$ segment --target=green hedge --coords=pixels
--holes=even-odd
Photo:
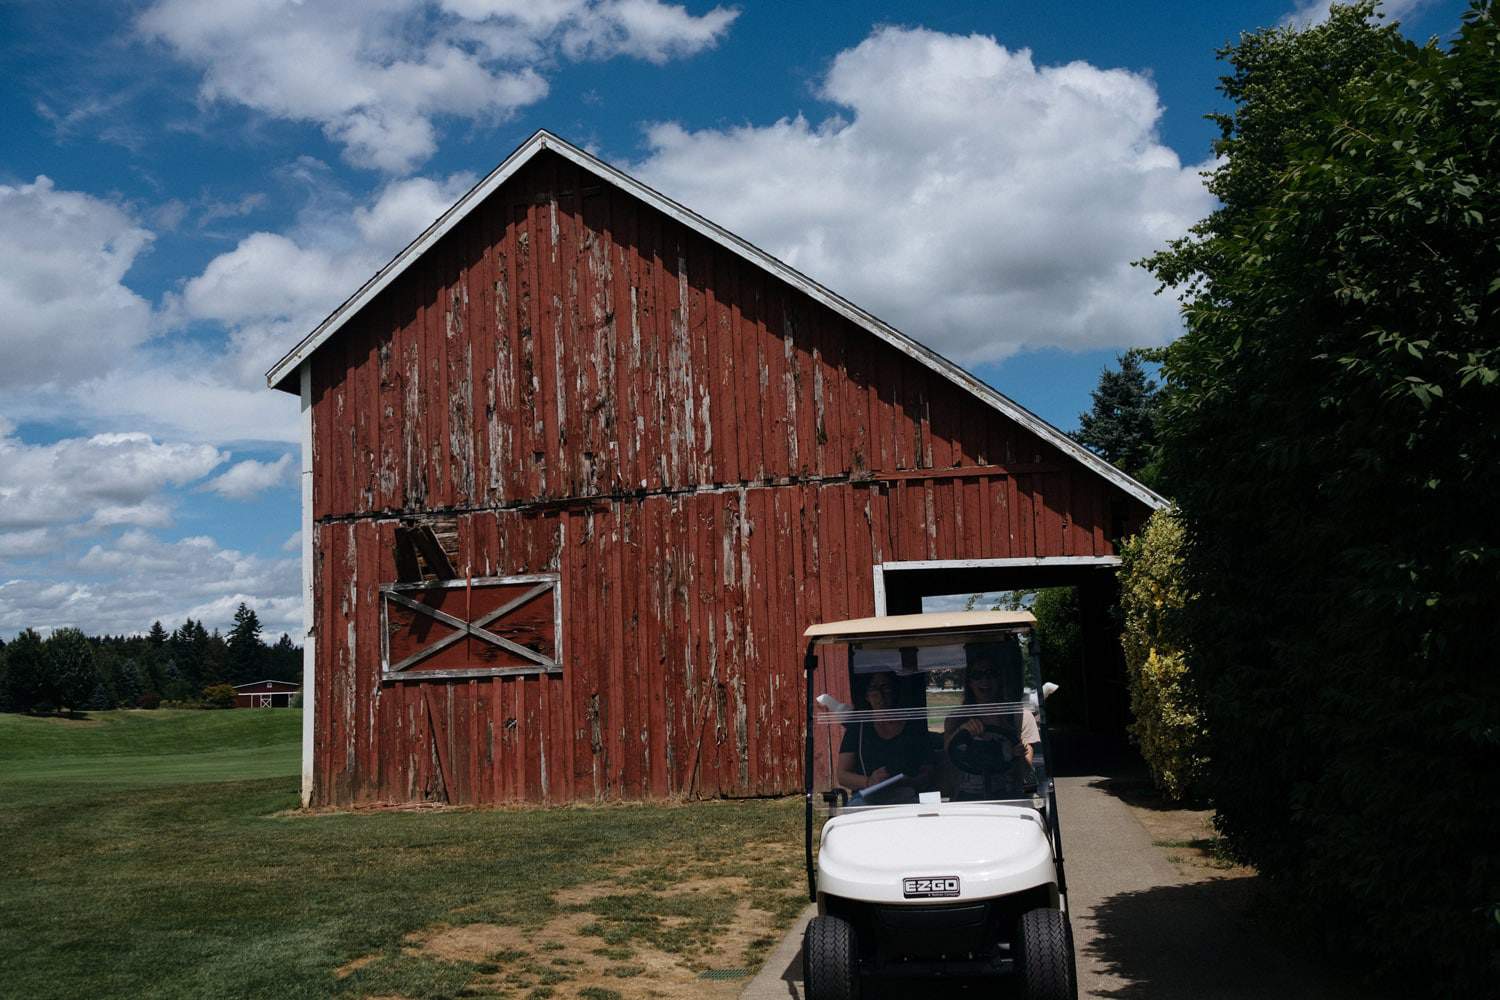
[[[1418,46],[1370,19],[1370,8],[1335,8],[1327,23],[1304,32],[1277,30],[1244,36],[1227,54],[1234,70],[1223,85],[1234,111],[1220,117],[1222,163],[1209,184],[1223,205],[1186,240],[1150,261],[1158,276],[1184,293],[1187,332],[1166,351],[1162,442],[1164,475],[1184,525],[1185,613],[1194,682],[1209,730],[1206,781],[1227,846],[1281,887],[1303,932],[1347,954],[1356,966],[1418,996],[1492,996],[1500,976],[1500,627],[1500,65],[1500,37],[1492,4],[1481,4],[1452,41]]]

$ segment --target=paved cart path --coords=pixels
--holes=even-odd
[[[1059,800],[1082,997],[1166,1000],[1246,1000],[1269,997],[1285,1000],[1337,1000],[1366,995],[1340,982],[1326,971],[1285,953],[1286,948],[1240,913],[1241,887],[1229,879],[1197,879],[1180,874],[1125,803],[1105,790],[1105,779],[1094,775],[1058,778]],[[751,1000],[801,998],[800,920],[742,996]],[[994,996],[978,986],[967,989],[948,983],[924,990],[898,989],[881,995],[948,999],[956,996]]]

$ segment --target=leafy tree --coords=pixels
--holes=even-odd
[[[202,701],[203,707],[213,709],[234,709],[236,693],[234,687],[228,684],[217,684],[206,687],[202,693]]]
[[[3,677],[7,699],[13,711],[30,713],[46,696],[45,687],[47,675],[46,657],[41,636],[32,629],[25,629],[6,647],[5,654],[6,669]]]
[[[1076,589],[1072,587],[1020,589],[1002,592],[998,602],[991,605],[990,610],[1031,610],[1037,621],[1038,650],[1044,675],[1049,680],[1060,684],[1062,691],[1047,703],[1049,718],[1054,722],[1075,722],[1083,720],[1082,684],[1077,682],[1083,675],[1083,635],[1081,613]],[[979,602],[980,594],[974,594],[966,603],[964,610],[973,610]],[[1037,680],[1029,677],[1028,683]]]
[[[1186,615],[1194,681],[1210,731],[1207,780],[1228,845],[1297,897],[1296,913],[1334,945],[1362,954],[1374,970],[1415,973],[1413,988],[1432,995],[1483,995],[1500,972],[1500,822],[1485,804],[1500,801],[1500,673],[1493,669],[1494,608],[1500,607],[1500,526],[1492,512],[1500,487],[1500,123],[1500,36],[1492,3],[1475,4],[1450,46],[1416,45],[1369,21],[1371,4],[1334,8],[1326,24],[1301,32],[1277,29],[1246,36],[1224,54],[1234,68],[1221,87],[1235,109],[1219,117],[1223,163],[1209,181],[1223,206],[1147,265],[1183,298],[1187,333],[1165,351],[1161,457],[1185,526],[1184,583],[1197,597]]]
[[[47,700],[60,708],[78,710],[88,706],[99,680],[95,665],[95,655],[92,645],[80,630],[71,627],[55,630],[44,643],[47,677],[44,688]]]
[[[1155,478],[1157,385],[1147,374],[1142,364],[1146,352],[1131,349],[1118,357],[1118,370],[1106,369],[1101,373],[1098,384],[1091,394],[1092,407],[1079,416],[1079,430],[1072,435],[1077,441],[1130,475],[1148,482]]]

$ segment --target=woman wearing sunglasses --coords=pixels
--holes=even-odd
[[[1016,798],[1022,793],[1041,736],[1034,716],[1019,700],[1022,696],[1021,668],[1018,650],[1013,658],[1004,655],[1007,650],[999,644],[991,643],[970,648],[964,679],[963,705],[994,705],[994,711],[982,715],[947,718],[944,728],[944,751],[949,752],[961,733],[976,741],[1010,745],[994,747],[1002,752],[990,755],[996,763],[992,773],[982,774],[954,770],[947,781],[954,799]]]

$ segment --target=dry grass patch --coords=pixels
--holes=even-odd
[[[623,997],[691,998],[737,996],[746,979],[706,980],[700,977],[705,970],[756,969],[801,903],[794,865],[758,881],[779,883],[782,873],[790,877],[774,892],[746,874],[701,874],[734,861],[704,858],[689,877],[664,878],[657,868],[641,864],[620,864],[599,881],[558,889],[552,898],[561,912],[534,928],[484,923],[435,927],[407,936],[402,950],[414,957],[472,965],[476,971],[463,990],[465,996],[610,998]]]

